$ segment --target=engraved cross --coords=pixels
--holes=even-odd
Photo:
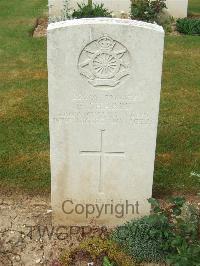
[[[97,150],[84,151],[80,151],[80,155],[93,156],[99,156],[99,162],[100,160],[99,167],[99,184],[98,186],[99,192],[103,192],[103,172],[102,174],[103,166],[103,161],[105,156],[118,156],[125,157],[125,152],[119,151],[104,151],[103,148],[103,137],[105,130],[101,130],[100,132],[101,134],[100,145],[100,149],[96,151]]]

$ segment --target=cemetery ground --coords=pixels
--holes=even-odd
[[[30,1],[22,0],[17,0],[13,2],[2,0],[0,4],[0,109],[0,210],[1,214],[0,221],[0,265],[16,265],[20,265],[22,258],[26,265],[46,264],[49,257],[56,257],[59,252],[56,239],[50,241],[35,238],[34,241],[21,241],[21,231],[28,233],[24,225],[51,224],[50,201],[50,178],[48,116],[46,47],[46,38],[33,38],[32,34],[37,17],[43,17],[47,10],[47,2],[39,0]],[[199,90],[200,84],[200,36],[166,36],[161,99],[153,190],[154,197],[163,199],[172,194],[185,195],[188,200],[198,202],[197,195],[200,189],[200,153],[199,132],[200,118],[199,114],[200,104],[200,94]],[[200,8],[198,0],[189,0],[189,11],[196,16],[200,14]],[[52,245],[55,249],[52,256]]]

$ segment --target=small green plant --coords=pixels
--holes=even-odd
[[[133,19],[140,20],[148,22],[157,22],[161,13],[162,13],[163,9],[167,7],[166,6],[165,0],[132,0],[131,9],[131,18]]]
[[[49,16],[48,21],[50,23],[58,22],[60,21],[64,21],[70,19],[71,19],[71,11],[69,7],[69,0],[63,0],[63,9],[61,11],[61,15],[59,16]],[[51,5],[50,8],[52,7]]]
[[[80,243],[78,247],[71,250],[67,252],[63,253],[60,259],[62,261],[63,265],[70,265],[73,263],[73,259],[76,254],[79,253],[85,254],[90,257],[92,261],[96,262],[100,260],[101,261],[103,266],[118,266],[116,265],[125,266],[135,266],[135,260],[129,256],[123,251],[121,249],[118,244],[109,239],[103,239],[99,237],[90,237]]]
[[[173,17],[166,15],[161,16],[163,15],[159,16],[158,21],[157,19],[157,24],[161,25],[165,31],[167,33],[171,33],[173,31],[175,20]]]
[[[165,218],[163,217],[159,217],[159,220],[152,216],[150,217],[147,216],[140,219],[129,222],[124,225],[117,228],[112,234],[111,239],[119,244],[128,255],[131,256],[137,260],[137,262],[155,262],[164,261],[165,257],[164,251],[161,248],[164,244],[166,237],[161,234],[161,232],[166,231],[170,231],[169,226]],[[156,232],[156,234],[152,236],[152,232]]]
[[[200,266],[200,260],[199,262],[200,254],[200,218],[199,209],[192,205],[183,203],[182,198],[175,198],[170,202],[175,203],[171,209],[171,213],[172,213],[171,217],[173,224],[172,228],[173,232],[166,243],[166,251],[169,245],[171,247],[173,252],[168,252],[166,260],[170,265],[185,266]]]
[[[109,10],[104,7],[104,4],[92,4],[91,0],[90,2],[89,0],[88,4],[83,4],[85,3],[79,4],[78,5],[78,9],[73,11],[72,16],[72,18],[78,18],[76,19],[82,18],[86,18],[103,17],[112,17],[111,12],[109,12]]]
[[[170,200],[168,209],[161,208],[159,202],[153,198],[149,200],[153,207],[153,212],[150,216],[146,216],[140,219],[132,221],[124,225],[117,228],[113,233],[111,237],[113,241],[117,242],[123,249],[128,254],[133,257],[139,262],[143,261],[152,262],[164,261],[171,265],[182,266],[195,266],[199,265],[200,251],[200,223],[199,210],[191,205],[185,205],[185,199],[181,197],[175,197]]]
[[[200,19],[190,18],[184,18],[182,19],[178,19],[176,23],[177,32],[178,30],[181,33],[191,35],[200,35]]]
[[[110,262],[107,256],[106,255],[103,259],[103,266],[114,266],[114,262]]]
[[[65,20],[70,19],[70,11],[69,4],[69,0],[64,0],[63,3],[62,17],[64,21]]]

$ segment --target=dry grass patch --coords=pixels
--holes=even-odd
[[[21,71],[17,71],[5,72],[1,72],[0,75],[0,79],[3,80],[10,80],[31,79],[37,79],[35,80],[42,79],[47,79],[47,76],[48,74],[46,70],[41,70],[33,71],[27,70],[23,70]]]
[[[172,152],[170,153],[160,153],[156,155],[156,160],[160,162],[161,163],[165,163],[169,164],[174,158],[174,153]]]
[[[16,117],[24,117],[28,116],[28,115],[27,111],[23,108],[23,103],[28,94],[28,91],[25,89],[16,89],[18,90],[5,91],[1,92],[0,95],[1,100],[0,109],[0,118],[3,119],[7,119]]]
[[[49,162],[50,158],[50,155],[49,150],[45,150],[47,151],[34,152],[30,153],[26,153],[18,154],[14,157],[10,158],[11,159],[3,163],[7,165],[9,165],[8,166],[12,164],[12,167],[14,167],[20,164],[22,164],[29,161],[29,162],[37,160],[39,160],[41,163],[45,161],[45,162]]]

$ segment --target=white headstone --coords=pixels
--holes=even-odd
[[[169,14],[175,18],[182,18],[187,17],[188,5],[188,0],[166,0],[167,8],[168,8],[167,11]]]
[[[100,19],[88,19],[74,20],[50,24],[48,28],[48,65],[49,87],[50,136],[51,150],[52,200],[54,219],[55,224],[85,224],[95,220],[97,224],[104,224],[109,225],[120,224],[127,220],[148,214],[150,209],[147,199],[151,196],[152,190],[154,163],[161,82],[163,47],[164,33],[162,27],[152,24],[129,20],[102,18]]]
[[[113,13],[114,13],[115,16],[120,17],[121,13],[127,13],[127,15],[130,11],[131,5],[131,1],[129,0],[93,0],[93,3],[98,4],[99,4],[103,3],[106,8]],[[76,0],[72,0],[70,1],[69,2],[69,7],[73,8],[77,8],[78,6]],[[79,3],[88,3],[88,0],[84,0],[80,2],[77,2]]]
[[[119,17],[121,16],[121,12],[128,13],[130,13],[131,0],[93,0],[94,3],[104,3],[105,7],[109,9],[111,11],[113,11],[116,16]],[[180,18],[187,17],[188,0],[166,0],[166,4],[168,9],[167,12],[172,16],[176,18]],[[61,11],[63,8],[64,0],[49,0],[49,10],[50,16],[57,15],[57,16],[61,15]],[[81,1],[75,0],[68,0],[69,6],[72,10],[77,7],[77,3],[86,3],[89,1],[87,0],[79,0]]]
[[[116,14],[115,15],[119,17],[122,11],[126,13],[129,13],[131,4],[130,0],[93,0],[93,3],[97,4],[104,3],[105,7],[109,9],[109,11],[111,11]],[[50,15],[60,15],[63,8],[64,0],[49,0],[49,11]],[[78,7],[77,3],[83,3],[87,4],[88,2],[88,0],[68,0],[68,6],[71,10],[75,9],[79,8]]]
[[[63,8],[64,8],[64,1],[62,0],[48,0],[49,15],[50,17],[53,16],[61,16]]]

